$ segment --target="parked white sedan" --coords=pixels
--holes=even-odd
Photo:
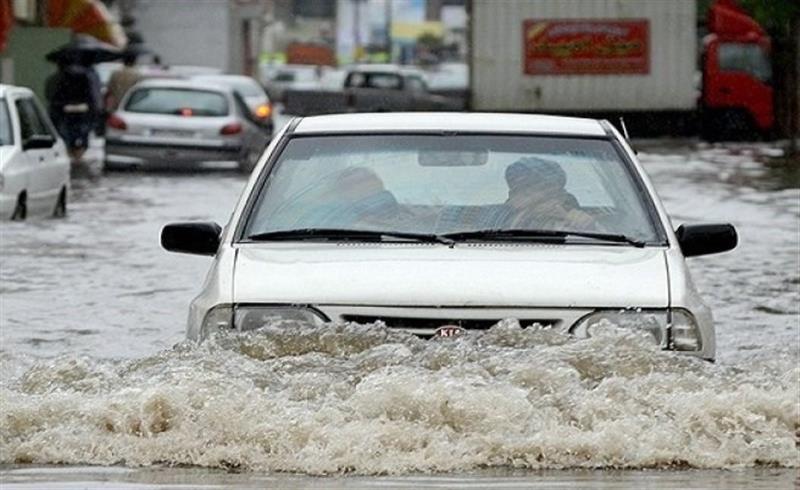
[[[388,326],[428,337],[488,328],[504,318],[517,318],[524,327],[540,323],[584,338],[610,328],[637,329],[662,348],[714,360],[715,336],[711,315],[691,281],[684,258],[734,249],[738,236],[730,224],[680,226],[676,232],[629,145],[607,121],[517,114],[383,113],[322,116],[292,120],[265,152],[225,230],[215,223],[180,223],[165,226],[161,243],[167,250],[216,256],[205,286],[190,308],[188,338],[199,339],[221,329],[255,330],[275,319],[293,319],[321,326],[330,321],[383,322]]]
[[[65,146],[46,113],[31,90],[21,87],[0,84],[0,218],[20,220],[33,215],[53,215],[58,217],[66,215],[70,174],[70,163]]]

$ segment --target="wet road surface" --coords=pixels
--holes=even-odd
[[[601,338],[591,346],[541,332],[523,332],[510,323],[476,339],[436,345],[374,327],[336,330],[323,337],[307,331],[275,331],[266,336],[226,339],[199,347],[181,344],[188,302],[200,289],[210,259],[165,253],[157,244],[161,226],[170,221],[227,219],[246,180],[232,172],[112,173],[95,182],[75,181],[68,219],[0,224],[0,407],[1,481],[32,489],[57,480],[66,488],[100,479],[154,486],[180,481],[214,484],[294,486],[297,476],[274,480],[264,472],[407,474],[450,471],[442,477],[394,477],[381,486],[456,484],[499,487],[576,483],[636,487],[643,484],[768,487],[790,485],[800,461],[797,447],[800,410],[800,197],[796,177],[767,169],[756,160],[773,149],[762,145],[697,146],[660,144],[644,146],[640,155],[675,224],[731,220],[738,228],[741,243],[736,252],[689,261],[695,280],[714,311],[717,323],[718,361],[716,366],[655,351],[631,338]],[[189,465],[210,468],[193,470],[8,466],[13,463],[103,465]],[[552,467],[658,468],[653,471],[541,471]],[[368,485],[371,479],[300,480],[303,485]],[[479,475],[470,472],[487,466],[523,469],[534,473]],[[218,468],[245,472],[231,475]]]

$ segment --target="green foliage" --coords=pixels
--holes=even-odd
[[[790,27],[790,19],[800,17],[800,0],[738,0],[739,5],[754,17],[758,23],[762,25],[769,33],[772,37],[787,38],[791,36]],[[706,17],[708,10],[715,0],[698,0],[697,4],[698,8],[698,18],[702,20]]]
[[[430,50],[435,50],[440,49],[443,45],[443,40],[440,36],[427,32],[423,32],[417,39],[417,43],[423,47]]]
[[[769,32],[774,36],[787,37],[791,36],[790,27],[790,19],[800,17],[800,1],[796,0],[740,0],[742,6],[753,14],[754,18]]]

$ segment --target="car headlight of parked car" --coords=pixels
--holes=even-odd
[[[289,320],[307,323],[314,325],[320,325],[327,320],[315,310],[306,307],[286,306],[232,305],[225,304],[212,308],[206,315],[202,325],[201,338],[206,338],[215,332],[227,330],[246,331],[255,330],[275,321]]]
[[[650,334],[656,344],[664,349],[680,351],[698,351],[702,349],[702,339],[694,316],[686,310],[680,309],[623,309],[619,310],[600,310],[583,317],[569,330],[578,337],[587,338],[596,335],[602,329],[606,329],[610,327],[635,329]]]

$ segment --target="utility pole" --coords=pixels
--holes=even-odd
[[[391,31],[392,27],[392,0],[385,0],[386,38],[387,61],[392,64],[393,58],[392,33]]]
[[[361,0],[353,0],[354,6],[354,61],[356,62],[360,61],[362,51],[362,47],[360,23],[360,8]]]

